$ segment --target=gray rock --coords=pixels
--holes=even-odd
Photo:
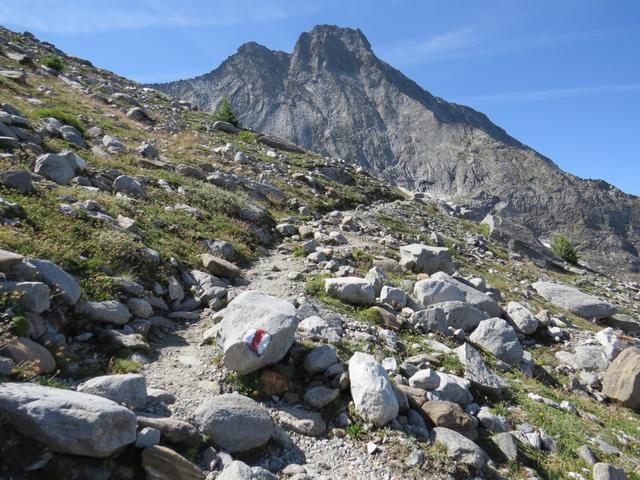
[[[324,372],[329,366],[337,362],[337,355],[336,348],[331,345],[322,345],[313,349],[304,359],[303,366],[308,374],[316,374]]]
[[[229,133],[239,133],[241,130],[232,124],[228,122],[222,121],[217,121],[213,124],[212,128],[215,129]]]
[[[609,363],[606,353],[603,347],[599,345],[580,345],[575,348],[573,359],[576,368],[588,370],[603,370],[608,367]]]
[[[36,160],[34,172],[48,179],[62,185],[66,185],[77,174],[78,166],[74,158],[68,154],[63,155],[50,153],[39,156]]]
[[[591,448],[587,445],[583,445],[577,449],[576,453],[588,466],[592,467],[598,462],[597,458]]]
[[[584,318],[594,318],[596,319],[608,317],[616,313],[616,308],[611,304],[592,295],[583,292],[576,288],[561,284],[549,282],[536,282],[532,285],[540,295],[552,304],[565,309]]]
[[[298,323],[294,306],[288,302],[257,291],[246,291],[237,296],[224,310],[218,333],[218,344],[223,350],[223,359],[226,367],[243,375],[280,361],[287,354],[295,339],[295,334]],[[258,342],[259,338],[263,340]]]
[[[330,278],[325,281],[325,292],[330,296],[338,299],[346,303],[365,306],[373,304],[375,299],[374,290],[371,284],[362,278],[356,277],[344,277],[340,278]]]
[[[509,460],[515,462],[518,460],[518,448],[517,441],[513,434],[509,432],[504,432],[495,434],[491,438],[496,445],[502,454]]]
[[[372,356],[361,352],[355,352],[349,361],[349,372],[351,393],[355,406],[356,412],[366,421],[378,426],[383,426],[392,420],[398,415],[399,407],[397,399],[385,370]]]
[[[453,273],[453,266],[452,259],[446,247],[433,247],[422,244],[412,244],[400,247],[400,265],[416,273],[425,273],[432,274],[441,271],[449,274]]]
[[[504,320],[499,318],[492,318],[481,322],[474,332],[470,335],[469,339],[472,343],[493,354],[501,360],[511,365],[515,365],[519,364],[523,357],[523,349],[513,328]]]
[[[146,448],[155,445],[159,444],[161,436],[161,432],[156,429],[148,427],[144,427],[138,432],[135,444],[136,448]]]
[[[17,253],[2,249],[0,249],[0,272],[6,273],[10,271],[13,267],[19,264],[23,261],[24,257]]]
[[[602,393],[607,396],[620,402],[627,407],[640,410],[640,348],[634,347],[623,350],[611,364],[608,368],[604,376],[602,384]]]
[[[606,463],[596,463],[593,467],[593,480],[626,480],[627,477],[623,469],[617,468],[610,464]]]
[[[136,197],[144,197],[145,193],[144,189],[141,183],[135,179],[127,175],[120,175],[114,180],[113,184],[113,188],[116,192],[124,194],[129,196]]]
[[[133,315],[143,318],[148,318],[153,315],[153,309],[151,305],[147,300],[140,298],[132,298],[126,303],[129,309]]]
[[[436,303],[455,301],[466,302],[492,316],[498,316],[502,313],[499,305],[489,296],[451,277],[443,272],[438,272],[432,275],[430,279],[418,281],[414,287],[414,294],[421,303],[426,306]]]
[[[202,432],[208,435],[215,446],[232,453],[254,449],[267,443],[274,433],[274,425],[267,409],[248,397],[234,393],[230,394],[224,394],[208,398],[195,411],[194,417]]]
[[[146,403],[147,397],[147,392],[146,381],[144,375],[138,374],[122,374],[118,375],[108,375],[95,377],[82,383],[78,387],[78,391],[104,397],[126,406],[132,409],[143,409]]]
[[[242,275],[242,270],[235,265],[222,258],[207,254],[201,255],[202,264],[211,274],[231,279],[239,277]]]
[[[455,350],[458,357],[465,368],[464,378],[470,381],[475,387],[484,392],[491,395],[499,395],[502,390],[502,381],[499,376],[493,373],[484,361],[480,353],[468,343],[466,342]]]
[[[438,388],[440,384],[441,379],[438,373],[431,369],[422,369],[424,370],[419,370],[409,378],[409,385],[414,388],[420,388],[426,390],[432,390]]]
[[[14,189],[24,194],[30,194],[33,190],[31,174],[25,170],[8,170],[0,173],[0,184],[4,185],[5,187]]]
[[[115,300],[109,300],[111,301],[93,302],[82,302],[76,305],[76,312],[80,314],[85,315],[92,321],[117,325],[123,325],[127,323],[131,317],[131,314],[127,306]]]
[[[476,470],[481,470],[489,460],[489,458],[482,448],[461,434],[449,429],[441,427],[435,427],[432,432],[432,436],[433,442],[442,444],[446,447],[448,456],[453,460],[469,466]]]
[[[384,285],[388,283],[388,279],[383,269],[374,265],[367,273],[364,278],[368,282],[373,286],[375,296],[379,296]]]
[[[481,425],[488,430],[493,433],[499,433],[506,432],[510,427],[509,423],[505,418],[494,413],[487,407],[481,407],[477,415],[477,417]]]
[[[340,342],[343,332],[341,321],[339,317],[335,317],[330,319],[326,319],[316,315],[313,315],[302,320],[298,327],[298,332],[313,340],[322,340],[331,343],[336,343]]]
[[[0,376],[3,376],[8,377],[16,366],[16,364],[12,359],[2,356],[0,356]]]
[[[304,399],[305,403],[314,408],[321,409],[325,407],[337,399],[340,393],[340,389],[333,389],[322,386],[316,386],[309,389],[305,392]]]
[[[385,303],[392,306],[393,308],[400,309],[405,307],[407,303],[407,297],[405,293],[402,289],[388,286],[383,286],[380,293],[380,302]]]
[[[444,302],[431,305],[427,308],[438,308],[443,310],[445,317],[446,326],[455,329],[461,329],[467,332],[471,332],[478,326],[481,321],[489,318],[488,314],[468,303],[455,301]]]
[[[160,431],[161,435],[164,440],[190,448],[198,446],[201,442],[201,436],[197,428],[189,423],[172,417],[157,417],[138,416],[138,425],[141,427],[147,427],[156,429]]]
[[[320,436],[326,431],[326,423],[320,414],[316,412],[312,412],[301,408],[293,407],[281,407],[276,416],[278,423],[288,429],[301,434],[309,436]]]
[[[54,291],[55,298],[60,299],[65,303],[71,305],[75,305],[81,296],[81,290],[80,285],[76,279],[54,263],[48,260],[30,259],[30,263],[37,269],[41,279]]]
[[[534,333],[538,327],[538,320],[531,312],[518,302],[512,301],[507,304],[507,312],[510,318],[518,330],[524,334],[529,335]]]
[[[440,400],[448,401],[465,405],[470,404],[473,400],[473,396],[469,390],[471,384],[468,380],[447,373],[439,372],[440,382],[439,386],[432,392],[434,396]]]
[[[48,286],[40,282],[0,282],[0,293],[11,293],[15,292],[20,294],[17,305],[26,310],[37,313],[41,313],[49,309],[50,305],[50,290]]]
[[[136,441],[136,416],[129,410],[110,400],[98,396],[28,383],[0,383],[0,413],[18,430],[42,443],[55,452],[102,458],[108,457],[120,449]]]
[[[276,476],[265,469],[260,467],[250,467],[242,461],[234,460],[231,464],[222,471],[216,478],[216,480],[277,480]]]
[[[423,332],[430,332],[439,333],[446,336],[448,333],[446,322],[446,317],[443,309],[438,307],[432,308],[430,306],[425,309],[413,312],[409,318],[409,323],[417,330]]]
[[[64,140],[65,140],[81,147],[85,147],[86,145],[81,133],[72,126],[68,125],[64,125],[58,129]]]

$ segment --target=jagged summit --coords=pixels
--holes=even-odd
[[[243,125],[279,136],[299,145],[358,164],[396,184],[468,204],[471,218],[480,219],[487,214],[497,215],[530,230],[532,239],[549,239],[560,233],[568,234],[584,250],[584,255],[592,264],[638,272],[640,268],[640,199],[612,188],[603,188],[596,182],[583,180],[562,171],[552,161],[515,139],[480,112],[468,107],[448,102],[431,94],[375,55],[368,40],[360,30],[321,24],[300,36],[292,53],[275,52],[253,43],[247,44],[210,73],[190,80],[151,85],[175,97],[191,101],[206,110],[215,110],[223,97],[227,96]]]

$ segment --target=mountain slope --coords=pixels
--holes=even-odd
[[[255,43],[247,43],[212,72],[192,79],[153,85],[157,89],[192,102],[207,110],[214,110],[224,96],[228,97],[242,122],[251,128],[280,136],[305,147],[358,164],[394,183],[472,205],[476,219],[492,212],[529,228],[536,237],[549,238],[563,231],[580,245],[585,259],[593,265],[640,273],[640,199],[601,181],[583,180],[560,170],[553,162],[511,137],[483,114],[468,107],[449,103],[430,94],[398,71],[376,57],[361,31],[330,26],[319,26],[301,35],[292,54],[272,51]]]

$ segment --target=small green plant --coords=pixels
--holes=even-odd
[[[353,423],[346,427],[345,431],[349,437],[355,440],[362,440],[365,434],[363,426],[361,423]]]
[[[58,381],[53,377],[40,377],[37,379],[37,383],[41,385],[51,387],[53,388],[68,389],[68,386]]]
[[[117,374],[136,373],[141,373],[143,366],[140,362],[134,360],[119,358],[115,358],[111,363],[110,369],[111,373]]]
[[[305,257],[307,256],[307,252],[306,251],[303,247],[299,246],[295,247],[292,253],[294,257],[301,258],[301,257]]]
[[[238,139],[247,143],[255,143],[256,135],[255,133],[246,130],[239,133],[238,134]]]
[[[37,115],[41,118],[54,118],[58,120],[64,124],[72,126],[82,134],[85,132],[85,128],[81,121],[74,116],[59,109],[53,108],[40,108],[35,111],[36,115]]]
[[[66,67],[66,63],[59,56],[51,54],[44,58],[42,61],[43,64],[48,67],[61,73]]]
[[[224,97],[221,105],[214,115],[215,119],[227,122],[237,127],[240,127],[240,124],[233,111],[232,111],[230,103],[227,97]]]
[[[578,253],[575,247],[568,237],[562,234],[556,236],[553,240],[552,247],[553,252],[560,257],[566,261],[572,264],[577,264],[579,257]]]
[[[22,315],[14,315],[11,320],[14,329],[17,336],[24,337],[28,334],[30,326],[28,320]]]

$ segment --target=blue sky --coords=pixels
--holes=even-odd
[[[322,22],[360,28],[369,39],[376,53],[435,95],[479,109],[516,138],[557,162],[563,169],[582,177],[604,179],[630,193],[640,193],[640,2],[612,0],[502,0],[486,1],[334,0],[312,1],[256,0],[214,1],[164,0],[6,0],[0,3],[0,24],[16,30],[28,30],[72,54],[91,60],[94,64],[142,82],[164,81],[189,77],[212,70],[243,43],[254,40],[272,49],[291,51],[299,34]]]

